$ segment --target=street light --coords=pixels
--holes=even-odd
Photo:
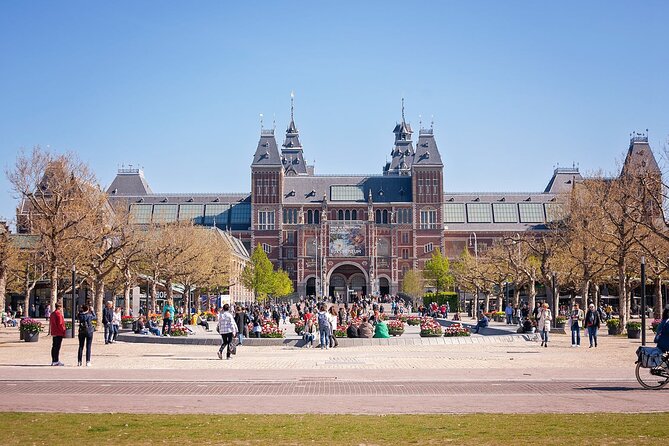
[[[76,287],[76,267],[74,263],[72,266],[72,292],[71,313],[72,325],[71,334],[71,338],[74,338],[75,334],[75,322],[76,314],[75,316],[76,310],[76,293],[75,295]]]
[[[646,281],[645,262],[645,258],[643,255],[641,258],[641,323],[641,342],[642,346],[646,346]]]
[[[472,247],[472,235],[474,240],[474,246],[475,260],[478,274],[478,249],[477,236],[475,232],[471,232],[469,236],[469,246]],[[473,300],[472,307],[472,315],[473,319],[477,319],[478,311],[478,302],[479,292],[478,283],[476,283],[476,294]]]
[[[317,295],[322,294],[319,286],[320,282],[320,278],[318,268],[318,259],[319,245],[317,242],[318,238],[317,234],[316,237],[312,242],[315,248],[316,252],[315,251],[316,261],[316,272],[315,287],[315,291]],[[317,298],[319,297],[318,295]]]

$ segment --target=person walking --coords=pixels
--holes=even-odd
[[[552,318],[552,314],[549,308],[548,303],[544,302],[541,306],[537,314],[537,330],[539,330],[541,335],[542,342],[541,346],[543,346],[547,348],[549,339],[550,326]]]
[[[250,319],[246,313],[241,307],[242,306],[237,306],[236,309],[235,320],[237,327],[238,345],[243,345],[243,341],[245,337],[248,333],[248,324],[250,323]]]
[[[506,320],[506,324],[509,325],[513,324],[512,323],[514,311],[512,306],[511,303],[508,303],[505,309]]]
[[[172,299],[169,299],[164,307],[162,312],[163,320],[162,332],[165,336],[169,337],[171,333],[172,324],[174,319],[175,310]]]
[[[663,353],[669,352],[669,308],[665,307],[663,311],[661,321],[656,330],[656,334],[654,340],[658,347]]]
[[[105,344],[110,344],[113,339],[113,328],[112,321],[113,323],[114,312],[111,301],[107,301],[104,309],[103,310],[102,319],[104,326],[104,336]]]
[[[571,337],[572,341],[572,347],[580,347],[580,330],[584,319],[584,315],[583,310],[580,309],[578,303],[574,303],[570,316]]]
[[[325,305],[321,304],[319,308],[317,320],[319,328],[319,337],[320,345],[319,345],[321,349],[328,349],[330,340],[331,328],[329,321],[328,315],[325,310]]]
[[[51,353],[52,361],[51,366],[64,366],[64,364],[59,361],[59,354],[63,339],[66,334],[66,328],[64,318],[62,312],[62,304],[58,301],[55,305],[55,311],[51,313],[49,319],[50,331],[52,338],[52,346]]]
[[[77,318],[79,324],[78,341],[79,339],[78,358],[78,366],[82,366],[82,360],[84,344],[86,345],[86,366],[91,367],[91,352],[94,330],[93,321],[95,316],[88,305],[84,304],[81,308]]]
[[[330,348],[338,347],[338,341],[335,335],[335,331],[337,326],[338,320],[337,311],[334,306],[331,306],[329,310],[328,317],[328,321],[331,327],[330,334],[329,344]]]
[[[585,316],[585,326],[588,332],[589,342],[589,348],[597,347],[597,333],[600,326],[601,322],[599,311],[595,310],[595,305],[591,303]]]
[[[222,343],[218,351],[218,358],[222,359],[223,350],[227,347],[226,359],[231,359],[231,344],[238,331],[234,316],[229,311],[230,307],[229,304],[224,304],[221,313],[219,313],[218,330],[222,338]]]
[[[113,314],[112,325],[113,333],[111,342],[116,344],[116,339],[118,335],[122,317],[122,311],[121,307],[117,307]]]

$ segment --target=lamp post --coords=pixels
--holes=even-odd
[[[471,232],[469,236],[469,246],[472,247],[472,237],[473,235],[474,243],[473,247],[474,249],[476,266],[478,274],[478,249],[477,236],[475,232]],[[472,318],[477,320],[478,312],[478,303],[479,291],[478,284],[476,284],[476,294],[473,300],[472,305]]]
[[[642,346],[646,346],[646,281],[645,262],[645,258],[643,255],[641,258],[641,342]]]
[[[75,295],[76,289],[76,267],[73,263],[72,268],[72,292],[71,313],[72,325],[71,334],[71,338],[74,338],[75,334],[75,330],[76,306],[76,293]]]
[[[315,248],[316,268],[315,291],[317,299],[321,293],[320,286],[320,277],[318,268],[319,258],[319,254],[318,256],[319,251],[318,247],[319,248],[317,240],[318,240],[318,235],[316,235],[316,237],[312,242]]]

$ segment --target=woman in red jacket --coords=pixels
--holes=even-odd
[[[55,303],[55,311],[50,316],[50,332],[53,340],[51,352],[52,360],[52,366],[64,366],[64,364],[59,361],[59,354],[63,339],[66,333],[65,321],[62,312],[62,303]]]

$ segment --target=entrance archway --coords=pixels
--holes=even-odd
[[[368,277],[366,272],[356,264],[347,262],[336,265],[329,273],[329,283],[328,292],[330,297],[335,298],[339,297],[345,302],[350,301],[351,295],[366,295],[367,291]]]
[[[390,285],[388,279],[384,277],[380,277],[379,280],[379,292],[381,296],[389,295],[390,293]]]
[[[316,296],[316,277],[312,277],[307,280],[305,292],[307,296]]]

